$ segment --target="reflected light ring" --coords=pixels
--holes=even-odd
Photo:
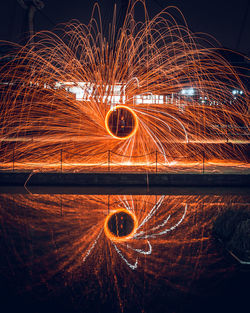
[[[130,239],[133,238],[133,237],[137,230],[138,226],[138,221],[134,213],[128,210],[123,208],[119,208],[119,209],[112,210],[107,216],[104,223],[104,231],[107,237],[108,238],[112,241],[117,242],[122,242]],[[128,235],[124,236],[116,236],[109,230],[108,223],[110,219],[114,214],[120,213],[122,212],[128,214],[132,219],[134,223],[133,229],[132,230]]]

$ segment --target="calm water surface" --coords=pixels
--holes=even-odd
[[[241,309],[248,299],[249,287],[248,283],[249,270],[240,266],[212,236],[213,223],[217,216],[229,209],[249,208],[250,196],[244,193],[190,194],[187,191],[181,194],[163,195],[117,195],[112,194],[98,195],[38,193],[0,193],[0,264],[1,306],[5,309],[1,312],[164,312],[243,312]],[[124,210],[130,213],[135,222],[132,235],[124,240],[116,233],[112,239],[104,229],[105,222],[116,210]],[[126,233],[126,220],[122,214],[117,225],[121,234]],[[133,228],[130,221],[129,233]]]

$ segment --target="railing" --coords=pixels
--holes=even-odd
[[[47,172],[51,171],[55,172],[128,172],[181,173],[198,173],[202,174],[207,173],[250,173],[250,164],[245,162],[238,162],[228,165],[222,162],[218,163],[213,162],[206,158],[206,154],[202,151],[198,153],[187,156],[175,156],[168,154],[166,154],[156,150],[143,155],[135,155],[135,156],[120,154],[110,150],[103,152],[91,154],[83,154],[73,153],[63,149],[58,150],[57,155],[50,161],[38,159],[30,161],[15,157],[15,151],[13,147],[12,156],[12,160],[7,162],[0,162],[0,171],[28,171]]]

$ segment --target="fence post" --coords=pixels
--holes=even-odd
[[[155,158],[156,156],[155,161],[155,171],[157,174],[157,166],[158,156],[158,152],[156,149],[155,154]]]
[[[229,141],[228,130],[228,124],[227,122],[226,129],[226,143],[230,142]]]
[[[15,165],[14,167],[15,157],[15,147],[13,144],[13,152],[12,161],[13,165],[12,163],[12,169],[14,173],[15,170]]]
[[[202,174],[204,174],[205,170],[205,153],[203,150],[202,155],[203,159],[202,162],[203,166],[202,164]]]
[[[110,150],[108,150],[108,171],[110,171]]]
[[[60,151],[60,158],[61,160],[60,159],[61,165],[61,173],[62,171],[62,148]]]

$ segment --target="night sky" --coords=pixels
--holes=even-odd
[[[182,11],[192,31],[197,32],[205,32],[215,37],[224,47],[239,51],[248,55],[250,54],[250,0],[211,0],[207,1],[195,0],[146,0],[147,5],[150,17],[152,17],[159,12],[166,6],[175,5]],[[48,29],[52,29],[54,25],[76,19],[83,23],[88,23],[93,5],[97,1],[91,0],[65,0],[55,1],[43,0],[45,6],[42,12],[37,12],[35,16],[35,24],[36,30]],[[20,38],[22,26],[24,22],[25,10],[18,4],[17,0],[1,0],[0,21],[0,40],[5,40],[16,41]],[[113,8],[115,3],[120,7],[120,0],[99,0],[102,12],[104,23],[108,23],[111,19],[113,12]],[[140,12],[137,17],[140,18]]]

